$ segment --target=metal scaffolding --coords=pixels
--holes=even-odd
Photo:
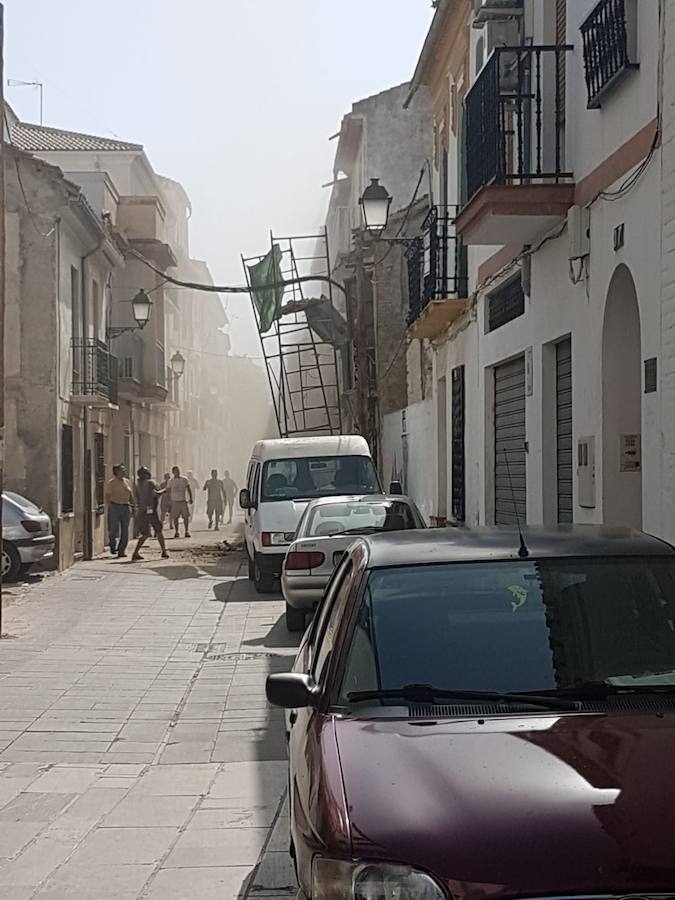
[[[284,437],[325,434],[340,434],[342,430],[342,414],[338,373],[339,345],[347,339],[341,327],[345,323],[333,303],[333,286],[324,282],[298,284],[290,282],[285,290],[280,318],[276,319],[269,331],[263,333],[257,307],[252,304],[258,330],[280,436]],[[313,275],[330,276],[330,260],[326,229],[321,234],[280,237],[270,234],[271,246],[278,245],[282,252],[281,270],[284,280]],[[250,288],[249,266],[259,262],[264,256],[246,258],[242,257],[245,275]]]

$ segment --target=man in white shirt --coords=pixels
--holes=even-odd
[[[168,489],[169,489],[171,504],[171,519],[173,523],[175,532],[174,538],[179,538],[179,525],[181,517],[183,518],[186,538],[190,537],[189,525],[190,519],[189,504],[192,504],[194,499],[191,486],[187,478],[181,475],[180,470],[178,466],[174,466],[172,470],[173,476],[169,482]]]

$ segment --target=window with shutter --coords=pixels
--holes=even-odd
[[[452,510],[454,521],[463,522],[465,518],[465,370],[463,365],[453,369],[452,374]]]
[[[73,429],[71,425],[63,424],[61,427],[61,513],[72,513],[74,509],[73,470]]]
[[[104,510],[105,472],[105,442],[103,433],[95,433],[94,438],[95,474],[95,494],[97,513],[101,514]]]

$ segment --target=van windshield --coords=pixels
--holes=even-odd
[[[373,494],[381,492],[372,460],[365,456],[327,456],[290,459],[270,460],[264,464],[262,481],[261,498],[262,502],[270,502],[294,499],[310,499],[326,496],[350,494]]]

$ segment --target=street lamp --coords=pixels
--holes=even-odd
[[[180,378],[184,374],[185,366],[185,359],[178,349],[172,357],[170,361],[170,364],[173,375],[176,380]]]
[[[136,322],[136,326],[112,326],[107,329],[107,337],[112,338],[131,331],[141,330],[147,325],[150,318],[152,306],[152,301],[143,288],[141,288],[131,301],[133,315]]]
[[[151,315],[152,301],[143,288],[141,288],[132,300],[132,313],[139,329],[143,329],[147,325]]]
[[[379,235],[386,229],[392,199],[385,187],[381,185],[378,178],[372,178],[359,201],[362,208],[364,223],[366,228],[371,234]]]

